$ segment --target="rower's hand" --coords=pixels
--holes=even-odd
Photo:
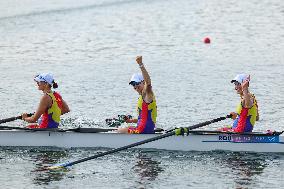
[[[136,61],[138,64],[139,65],[143,64],[142,60],[142,56],[137,56],[136,59]]]
[[[133,123],[133,120],[128,118],[127,116],[125,119],[125,123]]]
[[[224,132],[234,132],[234,131],[231,126],[227,126],[222,128],[217,129],[217,131]]]
[[[233,116],[231,117],[234,121],[237,117],[237,113],[233,112],[232,112],[229,114]]]
[[[25,120],[25,118],[29,117],[28,116],[28,114],[27,113],[23,113],[22,116],[22,120],[26,121]]]
[[[250,74],[247,78],[241,85],[243,91],[246,90],[248,90],[250,78]]]

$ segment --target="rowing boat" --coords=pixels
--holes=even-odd
[[[116,148],[140,141],[161,135],[163,132],[152,134],[122,134],[111,131],[115,129],[91,128],[76,128],[78,129],[58,130],[26,129],[6,129],[0,130],[0,146],[14,146],[49,147],[71,148],[74,147],[94,148],[98,147]],[[197,130],[191,130],[188,136],[173,136],[165,138],[139,146],[139,148],[146,148],[164,150],[196,151],[213,151],[217,150],[226,151],[237,151],[260,152],[277,152],[284,153],[284,135],[281,133],[268,134],[256,132],[242,134],[232,133],[227,133],[215,131]]]

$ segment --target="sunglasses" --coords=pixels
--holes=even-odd
[[[132,82],[132,84],[131,85],[135,88],[133,89],[137,89],[140,84],[142,83],[140,82]]]
[[[242,84],[240,83],[236,81],[234,82],[235,86],[238,86]]]
[[[141,84],[141,82],[133,82],[130,84],[134,87],[137,86]]]

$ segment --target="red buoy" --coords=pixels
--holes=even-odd
[[[207,38],[204,38],[204,43],[209,44],[211,41],[209,37],[205,37]]]

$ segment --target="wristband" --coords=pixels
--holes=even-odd
[[[143,63],[141,64],[139,64],[140,69],[141,68],[144,67]]]

